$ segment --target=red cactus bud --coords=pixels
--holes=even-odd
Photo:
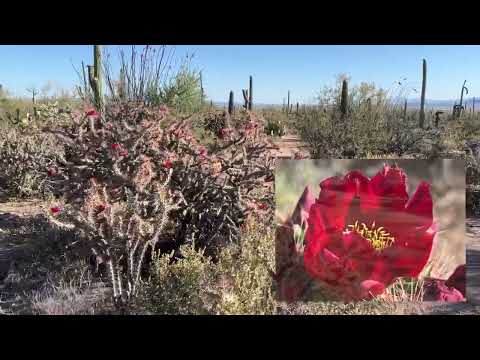
[[[169,160],[165,160],[167,161],[164,161],[162,165],[164,166],[162,167],[169,169],[173,167],[173,163]]]
[[[86,116],[89,117],[96,119],[97,118],[100,116],[98,112],[96,110],[92,108],[92,109],[87,110],[86,112]]]
[[[199,152],[199,155],[204,157],[205,156],[207,155],[207,151],[206,149],[202,147]]]
[[[113,143],[111,146],[112,150],[113,148],[114,150],[119,148],[120,146],[121,145],[117,143]]]
[[[101,204],[98,206],[98,210],[101,212],[105,210],[106,208],[106,204]]]
[[[54,207],[50,208],[51,213],[55,215],[56,214],[60,212],[62,210],[58,207]]]
[[[268,205],[262,202],[262,203],[259,204],[258,207],[260,210],[266,210],[268,209]]]

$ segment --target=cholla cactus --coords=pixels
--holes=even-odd
[[[188,119],[178,119],[170,115],[167,107],[152,108],[126,103],[107,110],[104,122],[100,120],[100,115],[93,109],[81,116],[72,117],[73,125],[67,130],[49,130],[64,140],[67,154],[48,170],[52,184],[58,195],[62,194],[67,205],[49,216],[57,225],[76,229],[82,232],[97,256],[108,264],[115,298],[120,304],[134,296],[141,275],[142,265],[149,251],[161,249],[164,242],[175,243],[177,248],[183,243],[192,242],[211,251],[218,244],[239,240],[238,230],[248,212],[273,210],[273,161],[266,150],[268,144],[263,141],[258,131],[259,118],[247,111],[245,122],[237,129],[224,129],[222,138],[210,149],[203,148],[193,137]]]

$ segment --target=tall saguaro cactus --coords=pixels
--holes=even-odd
[[[291,112],[290,111],[290,90],[288,91],[287,104],[287,113]]]
[[[234,112],[234,92],[232,91],[230,91],[229,99],[228,112],[229,115],[232,116]]]
[[[420,128],[424,128],[425,116],[425,97],[426,91],[427,71],[427,63],[425,59],[423,59],[423,69],[422,84],[421,101],[421,105],[419,119],[419,124]]]
[[[254,77],[250,76],[249,83],[249,100],[248,109],[251,111],[253,107],[253,78]]]
[[[464,91],[467,95],[468,93],[468,89],[465,85],[467,80],[465,80],[462,86],[461,93],[459,108],[459,111],[457,113],[457,117],[460,117],[461,112],[463,108],[463,101]]]
[[[341,101],[340,108],[342,116],[346,116],[348,111],[348,83],[346,79],[344,79],[342,84]]]
[[[103,83],[102,79],[103,75],[102,68],[102,45],[94,45],[94,66],[88,65],[88,73],[90,86],[93,92],[94,96],[94,102],[97,108],[102,115],[104,112],[104,104]]]

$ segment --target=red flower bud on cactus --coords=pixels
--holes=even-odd
[[[162,165],[163,165],[164,168],[171,169],[173,167],[173,163],[169,160],[165,160],[167,161],[164,161]]]
[[[101,212],[105,210],[106,208],[106,204],[101,204],[98,206],[98,210]]]
[[[115,150],[119,148],[120,148],[120,144],[116,143],[113,143],[111,146],[112,149]]]
[[[86,112],[86,116],[90,118],[97,119],[100,115],[96,110],[92,108],[92,109],[87,110]]]
[[[260,210],[266,210],[268,209],[268,205],[262,202],[262,203],[259,204],[258,207]]]
[[[56,214],[57,214],[62,210],[58,207],[54,207],[50,208],[51,213],[55,215]]]
[[[199,152],[199,155],[203,157],[205,157],[207,155],[207,151],[206,149],[202,147]]]
[[[227,129],[223,128],[220,129],[218,134],[219,138],[223,139],[228,135],[229,131]]]

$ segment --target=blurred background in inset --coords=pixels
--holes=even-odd
[[[430,183],[434,206],[434,217],[439,225],[439,231],[434,243],[429,263],[431,267],[430,272],[431,277],[445,278],[449,276],[458,265],[465,264],[466,260],[465,221],[466,214],[465,191],[465,162],[461,160],[438,159],[432,160],[398,160],[394,161],[407,173],[407,185],[410,198],[419,184],[423,180]],[[299,198],[307,185],[310,185],[316,198],[320,190],[319,184],[322,180],[334,176],[342,176],[351,170],[360,170],[367,176],[371,178],[382,169],[383,164],[387,163],[393,166],[394,160],[322,159],[313,160],[277,160],[275,181],[276,203],[276,218],[279,223],[293,212]]]

